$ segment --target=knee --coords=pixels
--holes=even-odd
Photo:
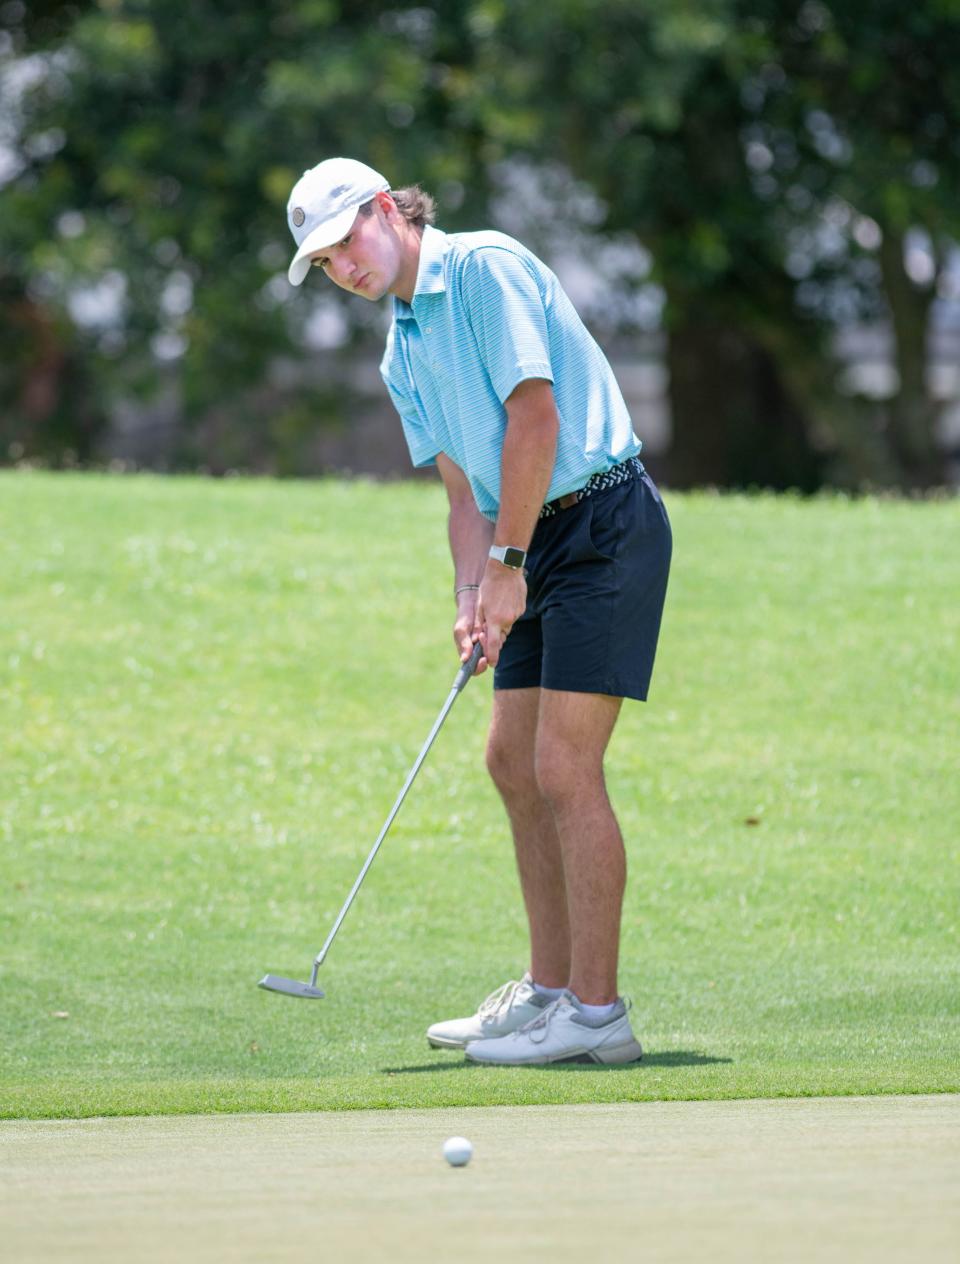
[[[492,733],[486,747],[486,765],[490,775],[501,794],[508,798],[518,796],[528,797],[537,790],[532,750],[525,750],[516,743],[502,740]]]
[[[547,801],[555,811],[577,802],[582,795],[585,781],[589,779],[590,771],[586,764],[583,752],[573,744],[555,740],[546,741],[540,740],[537,747],[534,766],[537,785],[541,797]]]

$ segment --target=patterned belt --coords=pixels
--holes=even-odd
[[[637,457],[632,457],[605,471],[594,474],[581,489],[567,494],[546,503],[540,511],[539,519],[549,518],[564,510],[574,506],[582,500],[598,492],[609,489],[642,476],[645,468]]]

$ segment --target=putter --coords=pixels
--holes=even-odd
[[[460,667],[448,697],[408,776],[392,809],[355,882],[322,948],[314,960],[309,984],[269,973],[259,982],[258,987],[289,996],[307,999],[321,999],[324,995],[323,990],[316,986],[318,971],[398,811],[432,744],[455,700],[473,674],[483,653],[481,644],[477,641],[468,660]]]

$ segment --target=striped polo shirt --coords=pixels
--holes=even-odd
[[[590,476],[639,453],[641,446],[608,361],[580,319],[553,272],[519,242],[498,232],[446,234],[429,226],[424,229],[417,280],[411,305],[395,297],[393,315],[380,372],[400,416],[414,467],[431,465],[442,451],[467,474],[479,512],[494,522],[499,510],[502,448],[507,422],[504,402],[522,380],[537,378],[551,381],[559,416],[559,434],[555,465],[546,500],[581,488]]]

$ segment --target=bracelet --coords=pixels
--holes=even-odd
[[[478,584],[466,584],[456,588],[455,589],[455,600],[461,592],[471,590],[479,591],[480,585]]]

